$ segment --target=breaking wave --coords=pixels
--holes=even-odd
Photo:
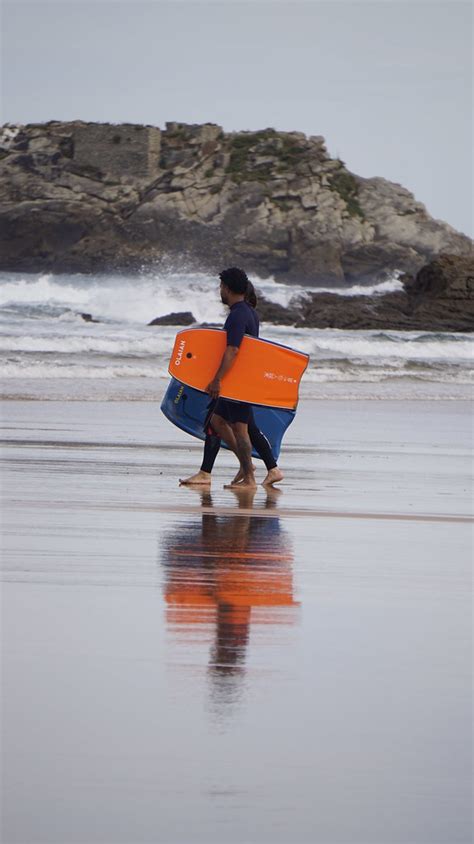
[[[40,274],[28,276],[0,274],[0,307],[8,309],[13,317],[14,312],[33,318],[74,316],[86,311],[101,320],[146,324],[154,318],[175,312],[191,311],[198,322],[221,322],[225,311],[218,298],[218,281],[204,274],[150,274],[131,277],[119,275],[97,276]],[[309,293],[327,291],[343,296],[356,296],[362,292],[370,296],[402,288],[401,282],[395,277],[378,285],[363,287],[359,285],[343,289],[281,284],[271,279],[253,279],[259,292],[271,301],[285,306]]]
[[[153,318],[174,312],[191,312],[196,321],[222,324],[226,312],[219,299],[217,280],[203,274],[147,274],[136,276],[28,275],[2,273],[0,278],[0,375],[11,387],[16,381],[45,382],[49,379],[89,383],[100,380],[107,383],[141,380],[145,396],[147,379],[166,379],[169,354],[178,326],[148,326]],[[473,363],[471,335],[457,333],[324,330],[262,324],[262,336],[306,352],[312,357],[303,383],[310,385],[348,383],[382,384],[421,383],[464,385],[471,383]],[[258,291],[268,299],[284,306],[322,288],[285,285],[270,279],[253,279]],[[377,286],[330,290],[342,296],[364,294],[376,296],[402,287],[395,274],[391,279]],[[81,314],[89,314],[97,322],[86,322]]]

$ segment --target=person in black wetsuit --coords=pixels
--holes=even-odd
[[[268,439],[256,425],[253,413],[253,409],[251,406],[248,422],[248,432],[252,447],[256,450],[266,466],[267,474],[261,485],[269,486],[282,480],[284,476],[277,464]],[[218,454],[221,447],[221,439],[214,429],[210,421],[206,425],[206,437],[204,447],[203,460],[199,471],[188,478],[179,480],[180,485],[200,485],[205,486],[211,484],[211,474]],[[257,303],[257,297],[252,283],[247,278],[247,289],[245,295],[245,301],[255,310]],[[241,467],[232,481],[232,485],[240,485],[243,478]]]

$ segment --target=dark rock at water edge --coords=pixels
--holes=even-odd
[[[67,123],[55,122],[4,127],[0,134],[0,268],[9,270],[87,272],[140,269],[143,265],[205,271],[215,275],[224,265],[242,265],[248,272],[292,282],[338,286],[381,279],[395,269],[414,274],[441,253],[470,255],[471,241],[446,224],[432,219],[407,189],[380,178],[364,179],[350,172],[342,161],[329,157],[322,137],[269,129],[257,132],[224,133],[219,126],[168,123],[163,131],[153,126],[96,124],[79,121]]]
[[[179,326],[195,324],[196,320],[191,312],[175,312],[154,319],[148,323],[149,326],[166,325]]]
[[[258,299],[257,308],[260,320],[264,322],[269,322],[275,324],[292,325],[298,322],[301,318],[301,311],[296,302],[289,307],[285,307],[279,304],[269,301],[259,294]]]
[[[404,290],[381,295],[345,297],[329,293],[313,294],[301,304],[295,325],[315,328],[408,330],[419,331],[455,331],[470,332],[474,330],[474,258],[445,255],[422,268],[415,277],[404,276]]]

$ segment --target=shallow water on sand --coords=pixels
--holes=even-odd
[[[452,403],[303,403],[289,434],[282,465],[286,476],[281,491],[237,495],[221,487],[234,470],[231,455],[220,454],[211,492],[179,488],[176,479],[198,467],[202,447],[166,423],[151,404],[6,402],[3,422],[4,566],[2,580],[4,841],[136,844],[140,842],[244,842],[444,844],[470,840],[470,562],[469,405]]]

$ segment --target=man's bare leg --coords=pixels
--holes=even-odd
[[[239,469],[237,473],[231,482],[232,485],[240,485],[244,478],[244,474],[241,466]],[[255,472],[256,468],[254,463],[252,461],[252,469],[255,474]]]
[[[216,433],[237,456],[237,445],[235,435],[229,423],[222,417],[217,414],[213,414],[211,421],[212,427]]]
[[[239,470],[238,471],[232,480],[231,483],[232,486],[238,485],[242,483],[244,478],[244,473],[241,466],[239,466]]]
[[[283,472],[277,467],[273,467],[275,468],[270,469],[262,482],[262,485],[266,486],[272,485],[280,481],[284,478]]]
[[[220,416],[216,414],[213,414],[211,424],[218,435],[234,453],[239,461],[240,462],[237,452],[237,445],[235,435],[230,424]],[[243,480],[244,475],[241,464],[237,473],[232,481],[232,484],[239,483]]]
[[[183,479],[179,478],[179,485],[197,485],[210,486],[211,482],[211,474],[202,470],[187,478]]]
[[[240,462],[237,452],[237,444],[234,432],[230,424],[220,416],[215,413],[212,417],[211,422],[212,426],[216,433],[234,453],[239,461]],[[244,473],[241,465],[231,484],[240,484],[244,478]],[[255,471],[254,465],[252,464],[253,471]]]
[[[248,432],[248,427],[247,423],[239,422],[232,423],[232,429],[235,437],[236,445],[236,452],[240,463],[243,476],[242,481],[237,485],[241,489],[245,488],[252,489],[256,488],[255,476],[251,456],[252,448]],[[226,485],[226,488],[232,488],[234,484]]]

